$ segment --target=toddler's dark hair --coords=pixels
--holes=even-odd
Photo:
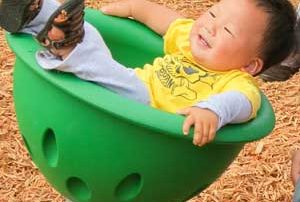
[[[263,71],[273,65],[277,64],[281,62],[294,50],[296,41],[295,32],[296,17],[296,13],[291,3],[287,0],[255,0],[257,6],[265,11],[268,15],[268,23],[263,39],[261,47],[261,55],[264,62]]]

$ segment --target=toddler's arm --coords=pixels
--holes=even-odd
[[[195,106],[179,111],[179,113],[187,116],[183,125],[183,133],[188,134],[190,127],[194,125],[194,139],[193,144],[201,146],[213,140],[215,136],[216,131],[223,126],[229,123],[239,123],[247,121],[251,115],[252,107],[250,102],[245,95],[240,92],[236,91],[230,91],[211,96],[208,100],[199,102]]]
[[[106,14],[111,15],[122,17],[132,17],[136,20],[146,25],[154,31],[161,35],[165,34],[170,24],[175,20],[182,17],[181,15],[174,11],[161,5],[145,0],[123,0],[123,1],[111,3],[101,8],[102,12]]]

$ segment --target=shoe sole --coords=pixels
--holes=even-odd
[[[26,19],[25,20],[26,13],[33,0],[0,0],[0,27],[4,28],[7,31],[13,33],[17,32],[22,28],[24,24]]]

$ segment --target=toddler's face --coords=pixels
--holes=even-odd
[[[235,69],[242,69],[251,63],[254,58],[259,58],[259,49],[267,24],[267,14],[255,5],[254,0],[223,0],[216,4],[198,18],[194,24],[190,35],[190,39],[192,54],[195,60],[199,63],[210,69],[220,71],[225,71]]]

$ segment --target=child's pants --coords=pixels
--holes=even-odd
[[[125,67],[113,59],[110,52],[98,31],[93,27],[89,23],[85,22],[84,27],[85,31],[85,35],[82,43],[79,43],[66,59],[62,61],[60,58],[53,56],[48,50],[39,51],[36,56],[37,61],[41,67],[48,70],[55,69],[66,72],[70,72],[82,79],[94,82],[101,85],[110,90],[128,98],[132,99],[144,104],[149,104],[150,102],[149,93],[144,83],[138,78],[133,69]],[[28,33],[34,35],[40,32],[53,12],[59,7],[59,4],[54,0],[43,1],[43,5],[41,10],[37,17],[20,32]]]

